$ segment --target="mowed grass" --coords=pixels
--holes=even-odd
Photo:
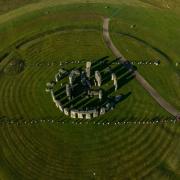
[[[125,56],[126,58],[131,60],[132,61],[136,62],[135,66],[136,66],[138,70],[153,87],[156,88],[159,93],[166,99],[179,109],[180,107],[179,100],[180,102],[180,91],[179,93],[180,86],[179,77],[177,73],[173,67],[170,64],[167,59],[163,57],[160,53],[152,48],[147,44],[143,44],[139,39],[139,41],[133,38],[126,35],[117,34],[113,34],[113,36],[117,46]],[[152,64],[145,65],[138,65],[138,62],[147,61],[158,61],[156,60],[160,60],[160,65],[156,66]],[[167,74],[168,71],[168,76]]]
[[[11,1],[1,0],[0,3],[0,14],[3,14],[15,9],[21,7],[21,6],[25,6],[26,5],[34,2],[38,2],[38,0],[14,0],[13,2]]]
[[[158,8],[162,8],[171,9],[171,8],[177,10],[178,10],[180,4],[178,0],[170,0],[172,1],[166,0],[151,0],[153,1],[149,0],[139,0],[145,3],[148,3]]]
[[[71,119],[66,118],[63,114],[58,111],[53,103],[49,94],[45,93],[45,84],[53,78],[59,67],[58,66],[42,67],[29,65],[39,63],[46,64],[51,61],[82,60],[97,60],[103,57],[108,56],[109,61],[114,58],[111,53],[106,47],[102,37],[102,20],[99,15],[104,13],[107,15],[112,13],[113,9],[107,10],[103,9],[98,5],[94,5],[90,7],[82,6],[82,12],[77,12],[78,8],[69,12],[51,12],[47,15],[42,16],[41,12],[28,17],[24,17],[20,20],[13,23],[8,23],[6,28],[2,28],[1,35],[7,37],[7,41],[3,38],[1,49],[3,54],[6,51],[10,53],[17,51],[26,64],[24,71],[16,76],[10,76],[5,74],[0,77],[1,88],[0,91],[0,114],[11,118],[16,117],[23,117],[24,120],[29,121],[33,119],[39,120],[45,118],[65,120],[63,121],[67,122],[63,125],[55,121],[55,123],[42,123],[34,125],[2,125],[0,131],[0,150],[0,179],[16,179],[93,179],[179,179],[179,137],[180,133],[178,124],[138,125],[130,125],[112,126],[93,125],[93,123],[78,125],[71,124]],[[170,115],[162,109],[158,105],[138,83],[133,79],[119,89],[118,93],[126,93],[131,92],[131,95],[117,106],[113,111],[108,113],[100,118],[94,120],[98,122],[119,121],[152,121],[152,118],[164,118]],[[124,53],[127,47],[130,52],[124,56],[132,56],[137,59],[146,57],[147,58],[157,56],[165,60],[161,55],[138,42],[119,35],[117,32],[122,26],[119,25],[114,29],[115,33],[111,32],[113,39],[120,50]],[[163,80],[158,73],[152,68],[153,72],[157,74],[156,78],[161,79],[154,85],[161,91],[168,79]],[[137,67],[150,81],[150,76],[155,77],[150,70],[147,70],[148,74],[145,74],[147,67]],[[165,73],[168,63],[164,62],[159,68],[159,71]],[[175,83],[171,90],[178,94],[178,84]],[[173,66],[170,62],[170,70],[173,75],[175,73]],[[130,7],[120,6],[126,13]],[[172,92],[168,98],[171,102],[174,97]],[[67,68],[74,67],[70,63]],[[97,12],[96,17],[91,13]],[[174,104],[179,107],[177,100]],[[127,17],[126,24],[130,24]],[[65,11],[69,7],[63,7]],[[142,40],[146,37],[142,35]],[[159,46],[159,42],[154,44]],[[140,46],[142,51],[138,50]],[[121,39],[123,43],[121,47]],[[168,85],[172,85],[169,81]],[[89,14],[87,9],[90,9]]]
[[[112,34],[111,35],[113,40],[115,44],[126,58],[136,62],[152,60],[150,61],[160,60],[161,64],[157,67],[152,65],[136,65],[141,74],[153,85],[163,97],[173,104],[179,109],[180,107],[180,91],[179,66],[176,66],[176,63],[179,63],[179,43],[177,39],[179,36],[178,32],[180,27],[178,22],[179,17],[172,13],[166,11],[167,18],[162,17],[162,11],[158,12],[153,9],[149,9],[147,13],[141,7],[138,11],[138,8],[131,8],[131,12],[132,13],[128,14],[126,9],[122,11],[117,15],[116,19],[112,20],[110,24]],[[134,28],[131,26],[134,25]]]
[[[101,32],[87,31],[83,30],[65,33],[59,33],[50,35],[24,47],[23,46],[18,50],[22,58],[25,62],[25,70],[21,74],[12,77],[6,74],[1,78],[2,84],[1,96],[2,98],[1,110],[2,114],[12,117],[16,117],[16,116],[33,118],[52,117],[62,115],[55,107],[49,94],[45,92],[45,87],[46,83],[54,79],[54,75],[58,70],[59,66],[56,65],[48,67],[48,62],[54,61],[59,64],[61,62],[76,60],[97,60],[108,55],[111,61],[113,58],[110,53],[104,45]],[[168,114],[157,105],[153,99],[143,90],[137,82],[132,80],[119,89],[119,94],[122,93],[126,94],[131,93],[130,97],[121,103],[118,104],[117,108],[112,112],[107,114],[107,117],[114,119],[128,118],[127,113],[131,117],[142,119],[147,118],[149,119],[158,116],[168,116]],[[42,66],[38,67],[35,65],[42,62]],[[144,99],[140,99],[142,92],[144,95]],[[70,65],[66,65],[64,67],[66,68]],[[120,112],[121,116],[117,116]],[[142,107],[146,104],[145,108]],[[125,74],[120,75],[124,76]]]
[[[135,177],[139,179],[143,177],[147,179],[151,177],[157,177],[161,179],[176,177],[178,178],[178,160],[179,154],[177,149],[178,140],[175,125],[168,125],[168,128],[172,126],[174,134],[167,132],[165,127],[161,126],[147,125],[128,125],[120,127],[112,127],[93,125],[60,125],[57,123],[53,124],[45,124],[29,126],[17,126],[15,125],[7,126],[1,129],[1,166],[1,176],[5,179],[67,179],[89,179],[93,178],[104,179],[121,179],[128,178],[132,179]],[[166,174],[161,170],[164,166],[167,167]]]
[[[92,31],[86,31],[82,29],[81,31],[77,31],[65,33],[59,33],[52,35],[50,35],[34,43],[27,45],[18,50],[25,62],[25,70],[21,73],[15,76],[11,76],[4,74],[1,79],[2,84],[1,89],[1,95],[2,99],[1,108],[1,114],[10,117],[21,117],[29,119],[37,118],[37,119],[50,117],[63,116],[55,106],[51,99],[50,94],[45,92],[46,83],[53,79],[60,66],[56,65],[62,62],[76,60],[82,61],[83,60],[91,60],[95,61],[109,55],[109,61],[113,59],[110,53],[106,48],[102,40],[100,32]],[[131,95],[121,103],[120,102],[114,111],[107,114],[107,119],[111,118],[114,120],[121,120],[121,118],[137,118],[143,120],[146,118],[150,119],[159,116],[168,116],[164,110],[159,107],[154,101],[140,86],[136,81],[132,80],[120,88],[117,94],[123,93],[124,94],[131,93]],[[73,68],[72,64],[63,66],[66,68]],[[48,66],[48,63],[54,62],[54,66]],[[140,99],[142,93],[144,94],[143,99]],[[39,62],[43,66],[36,66]],[[124,75],[126,74],[121,74],[121,79]],[[146,108],[142,107],[146,105]],[[120,112],[121,116],[118,115]]]

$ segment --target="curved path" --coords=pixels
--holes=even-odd
[[[122,64],[127,64],[126,66],[130,71],[134,71],[134,74],[136,79],[142,86],[156,101],[158,104],[172,115],[178,119],[180,119],[180,112],[174,107],[165,100],[145,79],[140,73],[135,70],[132,69],[134,68],[130,65],[127,65],[130,63],[125,58],[119,51],[115,46],[112,41],[109,34],[109,23],[110,19],[108,18],[104,18],[103,25],[103,37],[106,44],[109,49],[111,49],[112,52]]]

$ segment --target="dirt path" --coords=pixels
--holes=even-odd
[[[136,79],[151,96],[155,99],[158,104],[172,115],[178,119],[180,118],[180,112],[170,104],[162,97],[160,95],[145,79],[140,73],[135,70],[134,73]],[[128,65],[128,61],[125,58],[119,51],[115,46],[112,41],[109,34],[109,23],[110,19],[108,18],[104,18],[103,27],[103,37],[105,42],[107,46],[122,64],[127,63]],[[133,69],[130,65],[128,66],[129,70],[131,70]]]

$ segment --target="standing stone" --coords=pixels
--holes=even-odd
[[[83,114],[79,112],[78,114],[78,118],[83,119]]]
[[[101,75],[99,71],[95,71],[95,78],[99,87],[101,86],[102,80]]]
[[[86,114],[86,119],[91,119],[91,115],[88,111]]]
[[[91,72],[91,62],[86,62],[86,75],[89,79],[90,78]]]
[[[69,116],[69,109],[68,108],[64,108],[64,114],[68,116]]]
[[[66,94],[69,100],[71,99],[71,92],[70,85],[68,84],[66,84]]]
[[[115,74],[116,73],[112,73],[111,78],[112,79],[114,83],[115,91],[116,91],[118,87],[117,78]]]
[[[102,100],[102,90],[99,90],[99,100]]]

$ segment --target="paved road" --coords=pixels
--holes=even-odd
[[[134,74],[136,79],[150,95],[155,99],[158,104],[172,115],[178,119],[180,119],[180,112],[174,107],[165,100],[145,79],[138,71],[134,70],[133,69],[133,68],[125,58],[119,51],[115,46],[112,41],[109,34],[109,23],[110,19],[108,18],[104,18],[103,27],[103,37],[105,42],[107,46],[122,64],[125,64],[126,66],[130,71],[134,71]]]

